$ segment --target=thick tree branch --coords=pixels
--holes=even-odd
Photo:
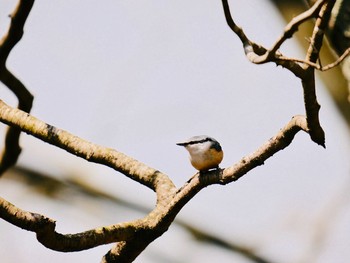
[[[77,180],[70,178],[57,178],[45,173],[41,173],[31,169],[17,166],[11,169],[13,173],[8,173],[6,178],[30,187],[29,190],[41,195],[41,197],[45,198],[49,197],[69,204],[75,198],[92,198],[98,202],[103,203],[107,201],[112,203],[116,207],[123,207],[146,215],[151,210],[148,205],[146,206],[133,201],[124,199],[114,193],[112,194],[106,192],[93,185],[89,184],[82,180]],[[211,234],[209,230],[195,227],[195,222],[189,223],[179,219],[175,219],[173,223],[187,231],[193,238],[202,243],[206,243],[210,246],[216,246],[225,249],[234,254],[238,254],[257,263],[272,263],[268,259],[258,255],[257,255],[255,249],[231,240],[229,241],[215,234]]]
[[[23,0],[18,3],[15,11],[11,15],[11,21],[9,29],[7,33],[0,41],[0,81],[2,82],[15,94],[19,101],[18,108],[29,113],[32,107],[33,96],[25,87],[20,80],[15,77],[6,67],[6,62],[9,55],[14,46],[19,42],[23,35],[23,28],[34,2],[33,0]],[[5,146],[0,157],[0,176],[10,167],[16,163],[21,152],[21,148],[19,144],[20,129],[10,126],[6,133],[5,142]]]
[[[0,217],[14,225],[26,230],[35,232],[39,230],[43,226],[45,225],[49,227],[54,228],[56,222],[39,214],[30,212],[24,211],[16,207],[12,204],[4,199],[0,198]]]
[[[270,139],[257,150],[253,153],[241,159],[238,163],[227,168],[210,171],[206,173],[197,173],[182,187],[178,190],[176,194],[170,201],[167,206],[160,210],[155,209],[153,212],[157,220],[153,222],[154,226],[153,229],[158,231],[155,236],[148,237],[152,241],[157,237],[167,230],[171,223],[179,212],[199,191],[208,186],[214,184],[220,184],[224,185],[237,180],[251,170],[258,166],[263,165],[265,161],[279,151],[282,150],[290,144],[296,134],[301,130],[308,131],[307,129],[306,118],[302,116],[295,116],[285,127],[281,129],[277,135]],[[110,263],[115,262],[133,262],[131,261],[123,261],[129,258],[134,258],[135,254],[135,250],[129,249],[140,241],[134,240],[132,243],[126,242],[116,244],[105,256],[102,262],[106,262]]]
[[[310,138],[315,142],[325,148],[325,134],[320,124],[319,119],[319,114],[320,106],[317,101],[315,85],[315,77],[313,73],[308,76],[303,78],[302,83],[304,94],[304,104],[306,111],[307,122],[309,131]]]
[[[319,121],[319,112],[320,106],[317,101],[315,83],[315,79],[314,68],[306,64],[304,65],[305,73],[302,78],[302,84],[304,92],[304,103],[306,111],[306,114],[310,136],[312,140],[325,147],[325,135]],[[327,1],[321,8],[317,18],[315,24],[309,47],[306,56],[306,60],[314,63],[317,62],[323,42],[324,35],[330,18],[332,9],[336,1],[332,0],[333,1]]]
[[[294,117],[276,136],[272,138],[252,154],[245,157],[236,164],[225,169],[214,170],[204,174],[197,174],[175,193],[175,187],[167,176],[141,163],[114,150],[89,143],[67,132],[53,127],[17,109],[11,108],[0,100],[0,121],[18,128],[42,140],[64,149],[73,154],[91,161],[107,165],[137,181],[163,194],[158,199],[155,209],[142,219],[130,222],[95,229],[80,233],[63,235],[55,232],[55,221],[38,214],[23,211],[3,199],[0,200],[0,216],[7,221],[27,230],[36,232],[39,242],[49,248],[60,251],[74,251],[83,250],[103,244],[118,242],[114,247],[105,257],[106,262],[132,262],[125,259],[132,260],[147,247],[147,245],[166,231],[184,205],[190,200],[202,189],[212,184],[226,184],[237,180],[245,174],[256,167],[263,164],[265,160],[286,147],[291,143],[296,133],[302,130],[308,132],[305,117],[299,116]]]
[[[43,122],[23,111],[10,107],[0,100],[0,121],[21,130],[42,140],[65,150],[90,162],[103,164],[120,172],[132,179],[142,184],[147,186],[159,194],[159,201],[163,200],[164,192],[168,193],[169,192],[174,191],[175,187],[171,180],[164,174],[124,154],[110,148],[103,147],[89,142],[71,134],[69,132],[62,130]]]
[[[23,229],[34,232],[37,234],[38,241],[48,248],[58,251],[68,252],[86,250],[101,245],[119,241],[122,240],[130,240],[138,229],[144,229],[144,226],[141,220],[125,223],[120,223],[115,225],[102,227],[80,233],[63,235],[55,231],[56,225],[55,221],[42,215],[22,210],[0,197],[0,217],[9,222]]]

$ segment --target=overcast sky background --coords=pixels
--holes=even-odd
[[[221,144],[225,153],[222,168],[231,165],[253,151],[275,134],[296,114],[304,114],[301,84],[291,73],[272,64],[259,66],[249,63],[243,53],[242,45],[226,24],[220,1],[199,0],[187,1],[134,0],[124,1],[75,1],[36,1],[25,27],[25,36],[11,54],[7,65],[35,96],[32,114],[42,120],[90,141],[116,149],[168,174],[179,188],[195,172],[188,160],[187,152],[174,144],[193,135],[206,134],[215,137]],[[252,248],[274,262],[343,262],[350,258],[350,250],[349,164],[350,142],[349,133],[322,84],[318,82],[317,89],[319,101],[322,106],[320,113],[321,123],[326,133],[326,150],[312,142],[306,133],[298,133],[291,146],[276,155],[238,181],[225,186],[210,186],[199,193],[180,213],[178,218],[226,239]],[[20,164],[57,177],[74,177],[114,194],[152,208],[155,201],[154,193],[110,169],[81,160],[25,134],[21,139],[24,150],[19,160]],[[1,196],[23,209],[40,213],[57,220],[57,230],[63,233],[74,233],[96,227],[133,219],[143,215],[94,201],[75,199],[69,204],[45,200],[22,185],[3,179],[0,185]],[[0,257],[9,262],[99,262],[111,245],[76,253],[61,253],[48,250],[36,241],[34,234],[19,229],[4,221],[0,221]],[[199,244],[179,227],[173,226],[165,234],[149,246],[136,262],[187,262],[250,262],[221,250]],[[230,1],[233,17],[251,39],[269,47],[283,30],[284,22],[269,1],[236,1]],[[18,1],[0,0],[0,35],[6,31],[9,21],[8,16]],[[303,57],[303,53],[292,40],[281,50],[290,56]],[[5,102],[16,106],[16,99],[1,85],[0,96]]]

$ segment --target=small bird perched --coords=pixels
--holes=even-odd
[[[190,160],[193,167],[201,172],[204,172],[214,168],[219,168],[219,164],[220,164],[223,158],[223,152],[221,146],[218,141],[211,137],[204,135],[194,136],[183,142],[177,143],[177,145],[185,147],[188,151],[190,155]]]

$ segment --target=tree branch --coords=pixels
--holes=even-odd
[[[146,215],[150,211],[149,206],[145,206],[131,200],[127,200],[114,194],[116,193],[110,194],[82,180],[76,180],[69,178],[53,178],[50,174],[43,173],[27,168],[17,166],[12,169],[13,173],[6,174],[8,179],[19,182],[26,186],[30,185],[30,191],[33,191],[42,197],[45,198],[49,196],[55,200],[59,200],[65,203],[69,203],[75,198],[92,198],[100,203],[111,202],[116,207],[123,207]],[[173,223],[187,231],[195,239],[199,242],[206,243],[210,246],[216,246],[225,249],[233,254],[237,254],[250,260],[257,263],[272,263],[270,260],[258,255],[254,249],[239,243],[231,240],[229,241],[217,235],[209,233],[209,229],[202,229],[194,226],[195,222],[189,223],[179,219],[175,219]]]
[[[58,251],[68,252],[86,250],[101,245],[119,241],[122,240],[128,240],[133,237],[138,228],[143,229],[144,227],[141,220],[125,223],[121,223],[114,225],[102,227],[80,233],[63,235],[55,231],[56,225],[55,221],[42,215],[35,213],[24,211],[0,197],[0,217],[12,224],[26,230],[36,232],[38,241],[48,248]]]
[[[23,131],[48,143],[63,149],[72,154],[91,162],[103,164],[120,172],[132,179],[146,186],[155,191],[159,194],[159,201],[163,200],[164,193],[174,191],[175,187],[169,177],[159,171],[152,168],[124,154],[110,148],[103,147],[92,143],[73,135],[66,131],[60,129],[41,121],[27,113],[9,106],[0,100],[0,121]]]
[[[34,3],[34,0],[20,0],[14,12],[10,15],[11,21],[9,29],[7,33],[0,41],[0,64],[3,65],[6,63],[7,58],[9,54],[13,48],[21,39],[23,35],[23,31],[24,25],[26,21]]]
[[[190,200],[202,189],[212,184],[226,184],[235,181],[254,168],[261,165],[274,154],[288,146],[292,141],[296,133],[302,130],[308,132],[305,116],[296,116],[275,136],[268,141],[252,154],[243,158],[236,164],[227,168],[194,175],[184,186],[176,191],[175,187],[167,176],[137,161],[114,150],[93,144],[79,138],[65,131],[58,129],[39,120],[22,111],[12,108],[0,100],[0,121],[18,128],[44,141],[64,149],[73,154],[94,162],[104,164],[155,190],[158,195],[157,205],[154,210],[142,219],[131,222],[118,224],[107,227],[98,228],[80,233],[63,235],[55,232],[55,221],[38,214],[23,211],[3,199],[0,199],[0,216],[7,221],[27,230],[36,232],[39,242],[49,248],[60,251],[76,251],[91,248],[103,244],[121,241],[105,256],[105,260],[133,259],[147,247],[147,245],[166,231],[184,205]],[[105,261],[109,262],[122,262],[120,261]]]
[[[302,78],[302,83],[304,94],[304,102],[308,124],[309,131],[311,139],[317,143],[325,147],[325,135],[319,121],[319,112],[320,106],[317,101],[315,83],[315,79],[314,68],[306,64],[304,65],[305,73]],[[319,59],[319,55],[322,45],[324,36],[331,14],[331,12],[335,2],[334,0],[330,0],[325,2],[321,8],[317,18],[315,24],[309,47],[306,56],[306,60],[315,63]]]
[[[23,35],[23,28],[29,14],[34,3],[34,0],[21,0],[18,4],[15,10],[11,16],[11,21],[9,29],[7,33],[0,41],[0,81],[2,82],[15,94],[19,101],[18,108],[29,113],[32,107],[33,96],[25,87],[20,80],[15,77],[6,67],[6,62],[9,55],[14,46],[19,42]],[[10,126],[6,133],[5,140],[5,146],[0,157],[0,176],[10,167],[16,163],[21,152],[21,148],[19,144],[19,139],[21,130]]]
[[[226,20],[229,26],[233,31],[241,40],[245,48],[246,55],[249,61],[258,64],[270,62],[273,62],[286,68],[296,75],[297,77],[301,79],[304,93],[304,102],[307,120],[309,134],[311,139],[318,144],[325,147],[325,134],[319,122],[319,112],[320,106],[317,101],[315,87],[314,72],[313,67],[309,66],[309,63],[300,65],[298,62],[291,60],[283,60],[284,56],[277,50],[282,44],[296,32],[300,24],[310,18],[314,17],[318,12],[318,17],[315,24],[313,34],[311,38],[310,45],[305,60],[314,64],[317,60],[320,48],[321,48],[325,30],[330,17],[331,10],[334,4],[334,0],[319,0],[311,8],[294,19],[287,25],[283,34],[275,43],[273,47],[269,50],[253,43],[234,22],[231,15],[227,1],[228,0],[222,0]],[[255,48],[255,46],[259,46],[258,53]]]
[[[345,50],[344,53],[339,56],[334,62],[330,63],[325,66],[323,66],[318,63],[316,63],[302,59],[286,57],[284,56],[279,57],[279,59],[286,61],[292,61],[307,65],[314,68],[315,69],[324,72],[322,71],[327,71],[339,65],[350,53],[350,48],[349,48]]]
[[[312,7],[299,15],[295,17],[289,22],[285,28],[283,33],[273,46],[269,51],[270,54],[271,52],[271,56],[275,56],[276,53],[281,46],[285,41],[293,36],[298,30],[300,25],[306,21],[310,19],[316,17],[319,12],[325,1],[326,0],[318,0]]]
[[[305,60],[310,61],[315,63],[319,58],[319,55],[323,42],[324,35],[326,31],[331,14],[332,9],[335,3],[335,0],[330,0],[326,1],[321,1],[324,2],[320,10],[317,18],[315,22],[314,28],[310,42],[309,47],[307,51],[306,58]],[[306,69],[310,66],[306,65]]]
[[[158,230],[156,233],[156,237],[152,237],[152,241],[157,237],[167,230],[171,223],[179,212],[199,191],[208,186],[214,184],[220,184],[224,185],[237,180],[256,167],[264,164],[265,161],[279,151],[282,150],[290,144],[296,134],[301,130],[308,132],[305,117],[301,116],[295,116],[286,126],[279,131],[277,135],[270,139],[257,150],[253,153],[241,159],[238,163],[227,168],[210,171],[206,173],[197,173],[182,187],[178,190],[176,194],[164,208],[159,210],[155,209],[154,213],[156,220],[152,223],[154,230]],[[120,244],[116,244],[105,256],[102,261],[110,263],[115,262],[133,262],[131,261],[123,261],[129,258],[134,258],[135,251],[130,249],[135,243],[125,242]],[[138,243],[138,240],[133,241]]]
[[[231,29],[240,39],[244,47],[244,51],[248,60],[255,64],[262,64],[273,61],[277,65],[279,65],[288,69],[292,72],[298,77],[303,71],[302,67],[299,64],[292,61],[288,61],[276,59],[282,55],[278,50],[274,53],[270,51],[266,48],[250,40],[249,39],[241,28],[237,26],[232,17],[228,3],[228,0],[222,0],[222,4],[227,24]],[[291,34],[290,32],[285,32],[283,37],[275,44],[275,47],[280,45],[288,38],[285,38]],[[294,30],[294,26],[290,25],[290,30]]]

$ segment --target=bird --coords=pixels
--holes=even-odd
[[[222,148],[219,142],[215,139],[209,136],[205,135],[201,135],[197,136],[194,136],[182,142],[176,143],[177,145],[182,146],[189,152],[190,158],[190,162],[194,168],[201,172],[205,172],[212,169],[218,169],[221,162],[223,158],[223,153]]]

